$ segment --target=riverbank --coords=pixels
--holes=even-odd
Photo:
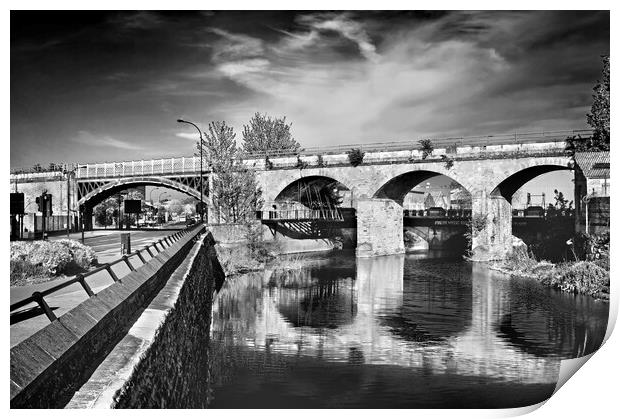
[[[545,261],[539,261],[528,254],[526,250],[521,249],[516,251],[511,257],[503,261],[490,263],[488,268],[516,277],[534,279],[546,286],[575,294],[585,294],[604,301],[609,301],[610,274],[609,269],[609,260],[604,258],[593,261],[572,261],[555,264]]]

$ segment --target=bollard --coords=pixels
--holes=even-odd
[[[131,253],[131,248],[130,233],[121,233],[120,237],[121,239],[121,254],[127,254]]]

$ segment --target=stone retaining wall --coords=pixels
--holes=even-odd
[[[175,306],[168,313],[166,319],[159,328],[150,346],[128,380],[115,397],[115,408],[206,408],[209,402],[209,383],[208,352],[211,318],[212,299],[214,291],[220,288],[224,280],[224,273],[218,261],[214,246],[215,242],[211,233],[207,233],[187,272]]]
[[[195,238],[205,228],[200,228],[184,236],[143,265],[123,278],[82,303],[27,339],[11,349],[10,376],[11,408],[56,408],[64,406],[70,399],[73,393],[84,383],[107,354],[126,333],[145,307],[163,286],[191,249]]]

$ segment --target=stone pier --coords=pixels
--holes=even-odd
[[[471,259],[477,261],[502,260],[512,249],[512,221],[511,204],[504,198],[500,195],[493,195],[485,191],[479,191],[476,193],[472,194],[472,246]]]
[[[357,242],[356,257],[369,257],[404,253],[403,228],[403,207],[396,202],[390,199],[362,199],[357,202]]]

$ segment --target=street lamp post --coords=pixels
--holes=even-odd
[[[181,119],[177,119],[177,123],[184,123],[189,124],[193,126],[198,130],[199,134],[200,141],[200,145],[199,150],[200,148],[200,206],[201,212],[200,210],[201,223],[204,223],[204,210],[203,187],[203,141],[202,132],[198,126],[192,122]]]

